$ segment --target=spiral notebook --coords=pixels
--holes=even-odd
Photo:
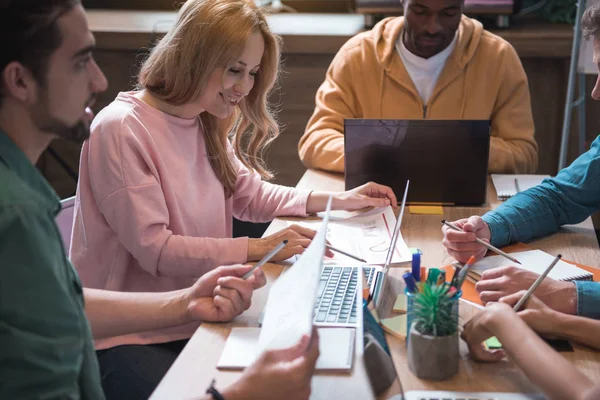
[[[541,275],[556,257],[541,250],[522,251],[510,254],[523,264],[516,266]],[[583,269],[564,261],[560,260],[550,272],[547,276],[555,280],[566,281],[584,280],[593,281],[593,274]],[[513,265],[515,264],[501,255],[496,255],[483,258],[483,259],[473,264],[468,276],[477,281],[479,280],[484,271],[502,266]]]
[[[550,178],[550,175],[515,175],[493,174],[491,176],[499,200],[504,201],[520,192],[527,190],[538,185],[546,178]]]

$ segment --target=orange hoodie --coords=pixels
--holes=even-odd
[[[423,103],[396,49],[397,40],[403,28],[404,21],[402,17],[384,19],[371,30],[354,36],[342,47],[330,65],[324,82],[316,93],[316,108],[299,143],[300,158],[307,167],[340,172],[344,170],[344,145],[343,124],[345,118],[406,119],[491,119],[491,140],[489,162],[489,173],[534,173],[537,167],[537,145],[534,139],[534,129],[527,78],[521,63],[513,47],[503,39],[485,30],[478,21],[463,16],[459,27],[456,47],[449,57],[427,104]],[[467,157],[469,149],[464,149]]]

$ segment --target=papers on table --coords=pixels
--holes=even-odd
[[[392,206],[377,208],[365,213],[357,214],[349,217],[332,219],[328,224],[326,237],[331,246],[354,255],[365,260],[370,264],[383,265],[390,245],[396,218]],[[412,255],[400,232],[391,264],[396,264],[411,261]],[[358,265],[362,263],[334,251],[334,257],[325,259],[324,264],[347,265]],[[319,229],[321,221],[309,221],[293,222],[289,221],[289,225],[295,224],[315,230]]]
[[[329,328],[323,327],[318,329],[319,337],[319,348],[320,354],[316,364],[316,369],[322,371],[350,371],[352,368],[354,353],[355,341],[355,328]],[[219,369],[229,369],[234,370],[243,369],[253,363],[261,353],[258,343],[261,328],[233,328],[229,336],[217,365]]]
[[[499,200],[506,200],[520,192],[527,190],[538,185],[546,178],[550,178],[550,175],[515,175],[493,174],[491,176]]]
[[[265,308],[263,322],[259,340],[259,348],[263,350],[288,348],[297,344],[304,335],[310,336],[312,332],[313,315],[317,294],[317,290],[324,257],[331,199],[330,197],[327,208],[327,212],[319,227],[316,235],[309,246],[297,260],[294,265],[279,277],[271,287]]]
[[[555,257],[541,250],[522,251],[510,254],[523,264],[515,266],[541,275],[547,267],[548,267]],[[553,279],[563,281],[580,280],[592,280],[593,276],[591,273],[573,265],[561,260],[555,266],[547,276]],[[484,271],[495,268],[508,265],[515,265],[511,261],[499,255],[484,258],[473,265],[468,274],[478,281]]]

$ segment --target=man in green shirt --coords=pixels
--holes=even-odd
[[[265,277],[258,269],[248,281],[239,278],[249,270],[248,266],[221,267],[203,276],[189,289],[164,293],[125,293],[83,289],[76,273],[68,261],[54,219],[60,208],[59,199],[33,165],[53,138],[84,139],[89,136],[89,124],[93,116],[90,109],[96,95],[106,89],[106,79],[93,59],[94,39],[88,28],[84,10],[78,0],[0,0],[0,153],[0,399],[56,399],[104,399],[92,337],[99,338],[168,327],[196,321],[228,321],[249,307],[253,290],[264,285]],[[312,340],[306,338],[294,348],[266,353],[232,385],[222,391],[228,400],[247,398],[277,399],[289,391],[304,399],[310,392],[310,380],[318,354],[318,340],[314,334]]]

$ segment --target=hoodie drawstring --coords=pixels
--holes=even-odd
[[[468,73],[469,63],[467,63],[464,70],[463,75],[463,91],[462,96],[461,109],[460,113],[461,119],[466,119],[465,116],[466,101],[467,85],[468,79],[469,79],[467,75]]]
[[[380,88],[381,87],[382,88],[379,102],[380,108],[380,118],[383,119],[383,102],[385,87],[384,83],[385,79],[385,68],[381,68]]]

